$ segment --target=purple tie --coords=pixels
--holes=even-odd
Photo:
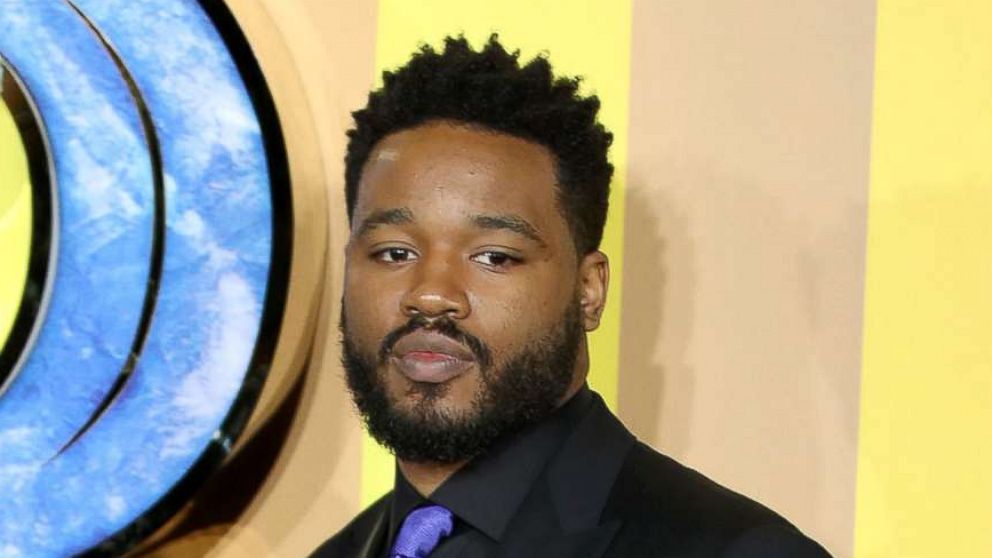
[[[410,512],[402,524],[389,558],[426,558],[435,549],[442,539],[450,534],[453,528],[453,514],[447,509],[438,505],[430,505],[417,508]]]

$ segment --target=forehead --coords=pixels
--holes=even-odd
[[[357,218],[376,210],[395,207],[408,207],[416,213],[442,211],[449,215],[484,212],[511,212],[534,220],[561,220],[556,197],[557,185],[554,160],[549,150],[541,145],[510,135],[449,123],[437,122],[398,132],[385,137],[377,144],[365,166],[359,186],[355,212]]]

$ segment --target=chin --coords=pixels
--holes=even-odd
[[[451,418],[464,417],[474,412],[476,398],[474,392],[468,397],[461,396],[451,384],[454,380],[440,384],[418,383],[403,379],[404,385],[390,390],[392,392],[390,398],[395,409],[410,416],[422,415],[426,413],[444,416]]]

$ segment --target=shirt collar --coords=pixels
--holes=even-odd
[[[407,514],[414,508],[428,500],[448,508],[460,519],[495,540],[500,540],[511,519],[542,471],[589,408],[593,398],[589,388],[584,385],[579,392],[547,419],[517,435],[497,443],[487,452],[477,457],[445,481],[429,498],[421,497],[397,469],[395,486],[390,518],[390,533],[395,534]]]
[[[427,499],[420,495],[412,485],[408,482],[400,471],[396,466],[393,497],[390,512],[389,535],[389,544],[392,545],[398,531],[406,517],[413,509],[427,502]]]

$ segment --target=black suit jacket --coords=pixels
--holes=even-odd
[[[594,404],[536,482],[515,515],[494,558],[637,558],[642,557],[701,558],[830,558],[827,552],[781,517],[757,503],[727,489],[638,442],[596,396]],[[349,525],[314,552],[312,558],[380,558],[388,535],[390,493],[356,517]]]

